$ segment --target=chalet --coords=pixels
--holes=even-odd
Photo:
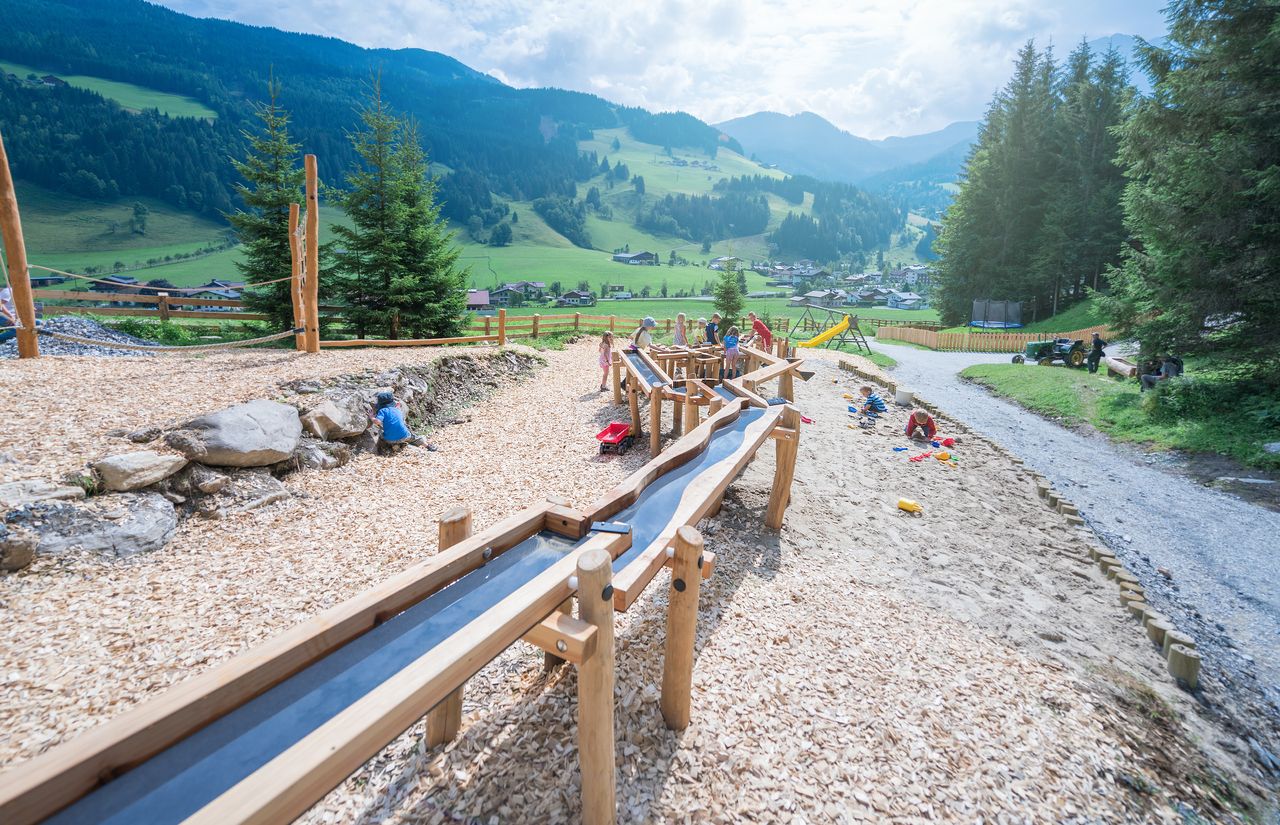
[[[589,291],[572,290],[562,294],[557,300],[556,306],[592,306],[596,304],[595,296]]]
[[[467,305],[466,307],[468,311],[483,311],[492,309],[492,305],[490,301],[490,294],[488,290],[481,290],[469,289],[467,292]]]
[[[511,305],[513,297],[518,296],[518,300],[523,300],[524,294],[522,290],[507,286],[504,286],[500,288],[489,292],[489,300],[491,305],[495,307],[503,307]]]
[[[121,275],[110,275],[95,282],[90,288],[93,291],[104,292],[137,291],[128,289],[137,286],[137,279],[131,276]]]
[[[526,300],[537,300],[543,298],[547,290],[545,282],[533,281],[518,281],[520,282],[506,283],[502,285],[502,289],[507,289],[519,291]]]
[[[926,303],[925,299],[921,296],[913,292],[892,292],[887,299],[887,307],[895,309],[919,309],[924,307]]]
[[[798,296],[799,300],[793,298],[792,303],[806,303],[824,307],[837,307],[842,305],[848,300],[849,296],[844,290],[836,289],[821,289],[808,292],[801,296]]]
[[[721,256],[710,261],[709,268],[713,270],[723,270],[732,262],[734,269],[741,269],[746,262],[742,259],[735,256]]]
[[[913,288],[918,287],[926,287],[930,284],[932,273],[932,268],[922,265],[910,265],[894,273],[894,277],[903,283]]]
[[[46,288],[64,283],[68,280],[65,276],[57,275],[29,275],[29,280],[31,288]]]
[[[612,256],[612,261],[630,265],[659,265],[659,260],[657,254],[645,251],[635,252],[617,253]]]
[[[40,78],[40,81],[43,85],[51,87],[66,87],[70,85],[67,82],[60,78],[52,75],[46,75]]]

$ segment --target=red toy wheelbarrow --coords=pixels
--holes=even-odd
[[[595,435],[600,444],[599,450],[600,454],[613,453],[624,455],[633,444],[634,438],[631,434],[631,425],[627,422],[614,422]]]

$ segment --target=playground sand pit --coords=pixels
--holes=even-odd
[[[700,525],[719,565],[703,587],[690,728],[678,735],[664,729],[658,706],[667,585],[664,573],[618,622],[618,795],[620,821],[1181,821],[1172,808],[1180,800],[1216,821],[1231,817],[1208,800],[1204,777],[1231,769],[1222,753],[1203,754],[1187,744],[1188,730],[1203,744],[1216,741],[1115,601],[1115,589],[1086,562],[1088,537],[1039,504],[1029,477],[988,444],[966,434],[955,466],[912,464],[893,450],[905,413],[896,410],[874,430],[847,429],[842,395],[861,383],[815,353],[816,378],[798,386],[798,403],[816,422],[803,431],[793,499],[780,535],[762,527],[774,461],[768,444],[727,494],[721,516]],[[592,434],[623,413],[597,392],[594,346],[586,342],[554,353],[532,379],[502,388],[465,421],[435,434],[441,452],[406,451],[394,459],[364,457],[339,470],[292,475],[287,484],[302,497],[214,524],[188,520],[167,549],[127,562],[38,561],[25,573],[0,579],[2,609],[22,632],[0,637],[0,671],[9,700],[0,711],[0,766],[26,759],[435,552],[435,515],[458,503],[473,507],[477,529],[551,494],[586,503],[647,459],[644,448],[621,458],[598,458]],[[573,668],[543,673],[541,652],[517,643],[468,683],[461,736],[443,749],[425,750],[420,721],[308,812],[306,822],[560,822],[577,816],[576,688]],[[432,356],[406,353],[328,353],[310,360],[274,353],[199,359],[43,360],[13,385],[66,411],[67,429],[54,434],[35,427],[41,415],[9,409],[33,429],[3,437],[0,451],[31,456],[27,435],[53,451],[40,467],[76,467],[106,443],[101,432],[148,418],[175,418],[263,394],[283,380],[348,373]],[[901,495],[924,503],[919,518],[896,510]],[[119,389],[121,362],[138,386]]]

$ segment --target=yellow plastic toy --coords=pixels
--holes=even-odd
[[[923,506],[916,501],[904,498],[900,498],[898,501],[898,508],[906,512],[919,514],[923,512]]]
[[[937,460],[944,462],[950,460],[951,456],[950,452],[944,451],[940,451],[942,452],[935,453],[934,456]]]

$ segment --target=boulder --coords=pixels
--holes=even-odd
[[[304,440],[295,452],[293,459],[298,469],[312,469],[329,470],[345,465],[351,459],[351,448],[344,444],[328,442],[319,442],[308,440]]]
[[[38,533],[31,529],[20,525],[10,525],[0,522],[0,571],[16,571],[24,568],[31,563],[40,538]]]
[[[85,488],[73,485],[59,485],[43,480],[31,479],[0,484],[0,508],[10,508],[38,502],[56,500],[73,500],[85,498]]]
[[[37,552],[41,554],[60,555],[76,550],[105,554],[123,558],[160,549],[167,544],[177,527],[177,515],[172,503],[158,493],[142,493],[103,498],[96,506],[79,506],[68,504],[49,504],[37,505],[29,511],[31,516],[25,525],[36,530],[40,536]]]
[[[161,453],[149,450],[142,450],[108,457],[94,463],[92,467],[102,479],[104,485],[107,490],[119,492],[127,492],[146,487],[161,481],[185,467],[188,462],[183,456],[167,453]]]
[[[302,429],[297,410],[289,405],[260,399],[201,416],[166,436],[166,443],[190,460],[215,466],[256,467],[274,464],[288,459],[297,447]]]
[[[360,395],[355,393],[345,393],[326,398],[302,416],[301,421],[304,428],[313,435],[326,440],[333,440],[353,437],[361,434],[369,427],[368,405]]]
[[[229,483],[230,478],[226,473],[195,463],[190,463],[180,471],[167,479],[162,486],[164,490],[186,497],[217,494]]]

